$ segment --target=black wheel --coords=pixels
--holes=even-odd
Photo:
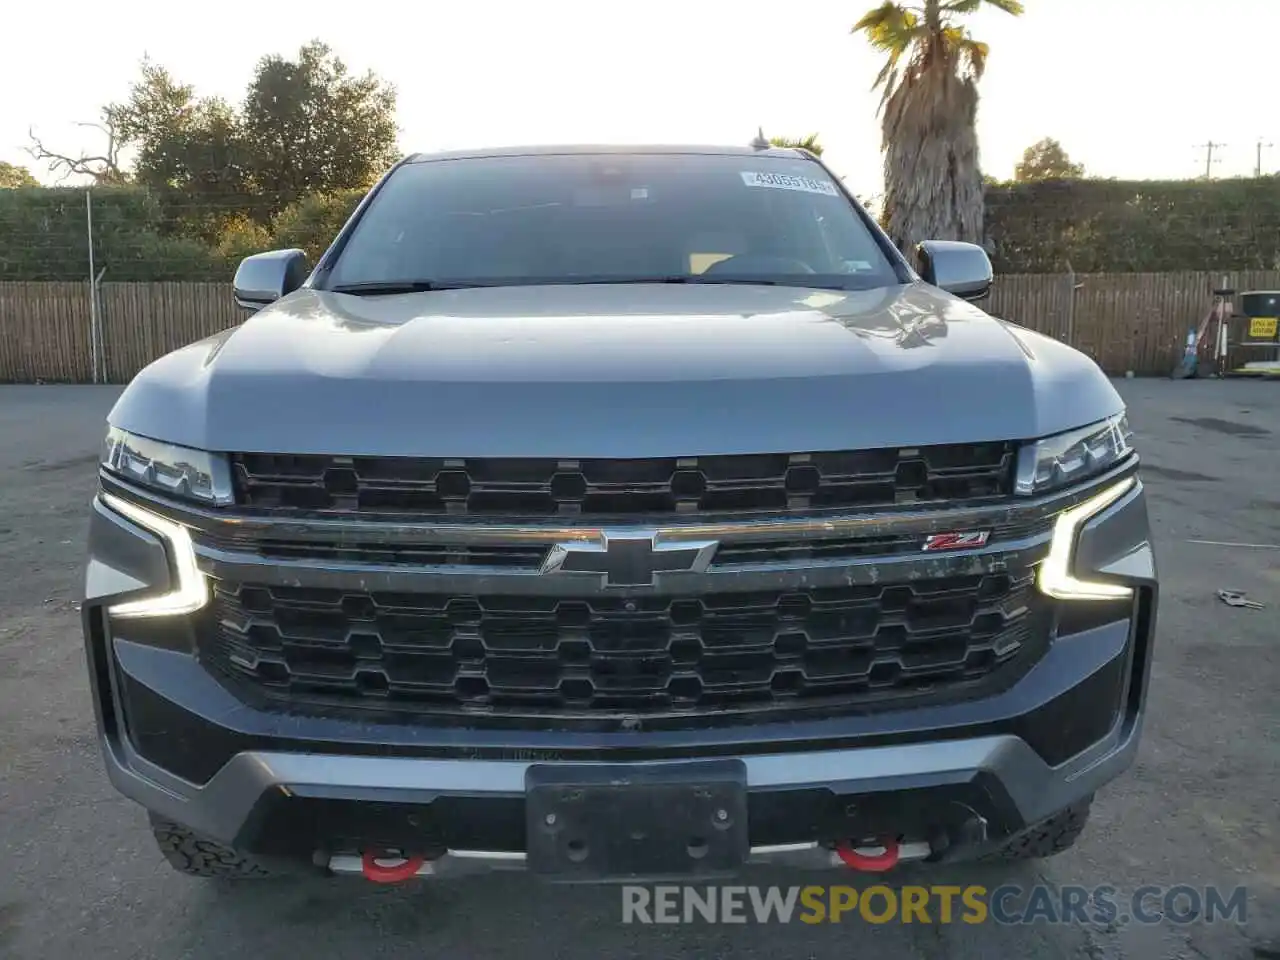
[[[1046,858],[1062,852],[1072,847],[1083,831],[1087,823],[1093,798],[1089,796],[1076,804],[1063,810],[1013,838],[985,859],[1006,862]]]
[[[272,874],[260,865],[245,858],[232,849],[212,841],[199,837],[183,826],[151,813],[149,817],[152,833],[161,852],[172,867],[179,872],[190,876],[239,880],[268,878]]]

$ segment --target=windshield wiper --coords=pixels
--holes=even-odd
[[[669,284],[714,285],[783,286],[809,288],[843,290],[848,288],[838,281],[814,279],[810,281],[803,275],[785,279],[743,276],[694,274],[696,275],[666,275],[623,277],[605,277],[561,280],[555,282],[567,284]]]
[[[739,277],[691,275],[657,275],[652,276],[618,277],[606,277],[564,281],[570,283],[599,284],[705,284],[726,283],[731,284],[778,285],[779,281],[771,279],[759,279]]]
[[[444,283],[428,280],[406,280],[404,281],[371,281],[340,284],[327,288],[332,292],[345,293],[355,295],[388,295],[458,289],[476,285],[464,283]]]

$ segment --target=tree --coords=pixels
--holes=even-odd
[[[819,142],[817,132],[802,138],[794,138],[783,136],[777,136],[769,138],[769,142],[776,147],[797,148],[804,149],[820,157],[824,149]]]
[[[1021,160],[1015,167],[1014,180],[1020,182],[1071,179],[1081,179],[1084,175],[1084,165],[1072,162],[1062,145],[1055,139],[1046,137],[1026,149]]]
[[[914,8],[888,0],[864,15],[851,30],[864,33],[873,47],[886,55],[886,61],[872,87],[882,89],[881,113],[885,179],[884,223],[892,240],[908,254],[919,241],[932,238],[981,242],[983,222],[983,191],[976,130],[979,82],[985,70],[989,48],[956,22],[958,16],[976,12],[984,3],[1015,16],[1023,12],[1022,0],[923,0]]]
[[[257,189],[270,200],[272,214],[305,196],[368,186],[397,159],[394,88],[370,72],[355,77],[324,43],[313,41],[300,49],[296,62],[273,55],[260,60],[242,109],[243,131],[249,153],[249,174]]]
[[[74,156],[51,151],[32,133],[32,155],[48,162],[51,171],[91,177],[98,186],[134,182],[154,196],[162,213],[162,229],[217,246],[229,232],[241,243],[255,234],[243,221],[267,229],[278,214],[299,200],[315,194],[334,195],[353,189],[364,190],[397,159],[394,89],[369,72],[356,77],[322,42],[314,41],[302,47],[295,62],[276,55],[260,59],[240,107],[215,97],[202,97],[160,65],[145,59],[126,99],[104,106],[98,127],[108,138],[103,154]],[[131,171],[123,169],[119,156],[125,148],[135,157]]]
[[[107,107],[119,136],[137,150],[133,171],[134,181],[153,190],[165,211],[169,221],[184,233],[209,241],[219,236],[228,222],[253,209],[247,173],[248,153],[239,116],[219,98],[197,98],[192,86],[178,83],[164,67],[143,60],[140,80],[133,84],[127,101]]]
[[[120,152],[125,145],[118,131],[116,121],[109,107],[103,109],[101,121],[96,123],[82,122],[75,124],[79,127],[97,129],[107,140],[102,154],[93,154],[82,151],[79,155],[62,154],[47,148],[40,138],[36,136],[32,128],[27,133],[32,144],[26,149],[35,159],[45,162],[50,173],[61,173],[60,181],[74,175],[90,177],[99,186],[126,184],[130,180],[120,163]]]
[[[39,183],[26,167],[16,165],[0,161],[0,188],[39,187]]]

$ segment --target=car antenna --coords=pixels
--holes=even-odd
[[[772,145],[763,133],[763,128],[760,127],[755,138],[750,144],[751,148],[755,150],[765,150],[770,149]]]

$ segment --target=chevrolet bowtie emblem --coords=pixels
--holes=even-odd
[[[544,574],[586,573],[600,575],[603,586],[654,586],[656,574],[671,572],[706,572],[719,541],[679,541],[668,543],[659,542],[655,535],[613,535],[605,533],[596,541],[568,541],[553,545],[539,571]]]

